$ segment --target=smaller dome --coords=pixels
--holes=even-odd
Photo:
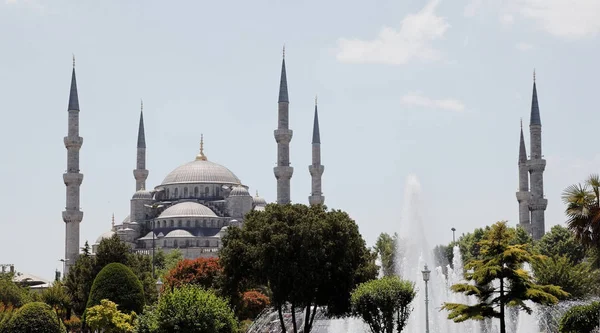
[[[241,224],[238,220],[234,219],[233,219],[229,221],[229,225],[232,226],[238,227],[242,225]]]
[[[187,217],[218,217],[210,208],[196,202],[182,202],[171,206],[165,210],[160,214],[159,218],[164,218]]]
[[[104,239],[110,239],[115,233],[115,232],[111,230],[111,231],[106,232],[99,236],[96,241],[96,244],[98,244]]]
[[[151,231],[143,237],[142,237],[137,240],[152,240],[153,238],[153,231]],[[154,239],[158,238],[155,234]]]
[[[256,206],[266,206],[267,204],[266,200],[258,195],[253,197],[253,204]]]
[[[132,199],[137,199],[152,200],[153,198],[152,192],[142,189],[138,191],[133,195]]]
[[[195,237],[191,233],[185,230],[178,229],[170,232],[164,237],[167,238],[186,238]]]
[[[232,190],[230,194],[230,196],[248,196],[250,195],[248,191],[245,187],[241,186],[235,186]]]
[[[227,230],[228,228],[229,227],[225,226],[220,229],[220,231],[214,236],[217,237],[221,238],[223,237],[227,234]]]

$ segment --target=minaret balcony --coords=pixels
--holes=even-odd
[[[63,221],[66,223],[74,223],[72,222],[78,223],[82,221],[83,217],[83,212],[82,212],[78,210],[70,210],[67,208],[68,209],[62,212]]]
[[[65,137],[64,138],[64,144],[67,149],[70,148],[77,148],[77,149],[81,148],[81,147],[83,143],[83,138],[78,136],[75,137],[69,136]]]
[[[324,202],[324,196],[320,195],[313,195],[309,196],[309,204],[312,205],[316,205],[323,204]]]
[[[528,159],[527,165],[530,172],[543,172],[545,169],[546,164],[546,160],[544,159],[530,159],[529,161]]]
[[[277,180],[278,179],[291,179],[291,178],[293,174],[293,167],[287,166],[276,166],[278,167],[274,167],[274,174]]]
[[[517,193],[516,191],[516,196],[519,203],[522,202],[526,202],[530,200],[531,198],[531,192],[527,191],[518,191]]]
[[[529,209],[532,211],[546,210],[548,201],[546,200],[548,199],[540,198],[532,198],[529,203]]]
[[[322,175],[324,172],[325,167],[322,165],[309,165],[309,172],[311,176],[322,176]]]
[[[288,129],[278,129],[274,130],[274,135],[275,139],[278,144],[289,144],[291,141],[293,135],[293,131]]]
[[[63,179],[66,186],[70,186],[74,185],[78,186],[82,184],[83,178],[83,174],[79,173],[64,173],[63,175]]]
[[[149,172],[148,170],[142,169],[134,169],[133,172],[134,178],[137,180],[143,180],[147,179]]]

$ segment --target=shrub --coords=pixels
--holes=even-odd
[[[11,280],[12,276],[3,276],[0,280],[0,302],[6,304],[11,304],[16,307],[20,307],[31,300],[26,289],[21,287],[16,284]]]
[[[79,317],[72,315],[71,318],[64,321],[64,324],[68,332],[73,333],[77,333],[81,332],[82,327],[82,323]]]
[[[125,314],[118,310],[117,306],[114,302],[104,299],[103,299],[100,304],[87,309],[86,312],[86,322],[93,331],[98,331],[106,333],[128,333],[133,332],[133,322],[135,319],[135,313]]]
[[[132,311],[138,313],[142,311],[145,301],[143,287],[137,276],[133,273],[131,269],[124,265],[119,263],[112,263],[105,266],[98,274],[94,280],[87,305],[87,308],[101,304],[101,300],[107,299],[119,305],[120,310],[127,313]]]
[[[18,310],[15,313],[8,324],[8,332],[15,333],[29,333],[33,332],[38,333],[64,333],[65,330],[56,314],[49,305],[39,302],[33,302],[25,305]]]
[[[12,306],[14,305],[5,305],[1,303],[0,304],[0,333],[10,333],[7,327],[10,320],[16,311],[16,309]]]
[[[263,310],[270,305],[270,299],[259,291],[251,290],[243,293],[240,306],[240,310],[239,314],[240,320],[247,319],[253,320],[260,314],[262,310]]]
[[[596,327],[598,327],[599,320],[600,302],[594,302],[590,304],[571,307],[563,316],[560,321],[559,329],[561,333],[574,333],[591,332]]]
[[[175,268],[170,271],[165,278],[166,285],[172,288],[188,284],[193,284],[198,285],[206,289],[213,288],[215,285],[216,279],[222,270],[218,262],[218,258],[198,258],[193,260],[187,259],[180,261]]]

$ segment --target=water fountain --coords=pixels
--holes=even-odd
[[[404,279],[414,281],[418,292],[416,298],[412,303],[413,311],[409,320],[408,325],[404,332],[411,333],[425,333],[425,298],[423,276],[421,271],[426,263],[434,264],[432,246],[428,242],[423,229],[424,223],[420,184],[415,176],[408,176],[404,196],[404,200],[398,232],[400,238],[395,269],[398,275]],[[473,304],[474,298],[452,292],[449,287],[460,282],[464,282],[462,258],[458,246],[453,249],[453,260],[452,265],[447,265],[445,273],[443,267],[437,267],[432,270],[429,285],[429,309],[430,333],[494,333],[499,332],[499,320],[471,321],[456,323],[447,319],[448,312],[440,310],[441,305],[446,302],[454,303]],[[348,333],[369,332],[368,328],[359,318],[333,319],[327,319],[320,310],[315,318],[313,333]],[[535,314],[529,315],[523,312],[519,312],[507,317],[509,333],[531,333],[540,332],[536,308],[532,306]],[[273,311],[265,311],[255,322],[249,332],[253,333],[264,332],[280,332],[278,314]],[[291,323],[291,316],[288,312],[285,317],[287,322]],[[296,318],[303,318],[299,312]],[[555,312],[558,307],[552,307]]]

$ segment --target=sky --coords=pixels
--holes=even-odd
[[[129,214],[129,200],[135,190],[134,170],[140,99],[144,102],[147,150],[148,186],[156,187],[173,168],[195,159],[203,133],[207,158],[231,169],[245,184],[272,203],[276,198],[275,167],[278,83],[284,43],[290,101],[291,161],[294,171],[290,189],[293,202],[308,203],[314,96],[318,95],[323,165],[323,190],[328,207],[347,211],[356,221],[368,246],[372,245],[380,233],[400,231],[402,207],[407,179],[417,178],[421,185],[422,223],[430,245],[451,242],[453,226],[459,235],[503,219],[514,225],[518,222],[517,169],[520,118],[525,124],[527,145],[534,68],[543,128],[543,152],[545,159],[546,228],[565,222],[561,191],[600,169],[600,154],[594,139],[600,117],[598,103],[600,0],[449,0],[211,1],[134,1],[0,0],[0,111],[2,115],[0,179],[2,208],[0,212],[0,263],[12,263],[20,271],[51,279],[63,258],[65,226],[61,214],[65,206],[65,186],[61,177],[66,165],[67,106],[73,53],[75,57],[80,106],[80,135],[84,138],[79,165],[84,178],[81,188],[81,242],[93,244],[101,233],[109,230],[113,212],[118,223]]]

